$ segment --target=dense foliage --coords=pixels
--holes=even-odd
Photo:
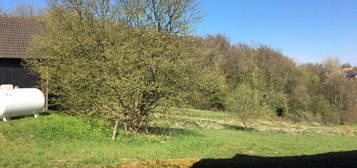
[[[41,84],[47,87],[53,98],[52,103],[63,109],[74,111],[78,114],[107,116],[111,121],[115,120],[131,130],[138,131],[157,111],[157,106],[188,106],[196,108],[235,112],[245,125],[250,119],[277,116],[296,121],[302,121],[326,123],[345,123],[357,121],[357,81],[346,77],[341,69],[352,66],[348,64],[341,65],[338,59],[330,58],[320,64],[306,64],[298,65],[279,51],[264,45],[253,47],[243,43],[231,44],[224,35],[209,35],[205,37],[188,36],[191,24],[202,17],[197,0],[174,1],[170,0],[137,0],[133,1],[121,0],[117,1],[103,0],[54,0],[44,20],[46,31],[45,36],[35,37],[31,50],[33,55],[42,55],[43,60],[28,59],[25,66],[42,77]]]
[[[29,69],[41,75],[43,84],[49,88],[49,92],[54,96],[53,102],[63,109],[74,111],[78,114],[107,116],[112,120],[117,120],[130,130],[139,131],[145,122],[156,112],[155,108],[160,105],[176,104],[184,104],[185,100],[197,100],[207,92],[213,92],[221,87],[220,82],[216,82],[222,77],[210,70],[214,66],[202,66],[199,60],[197,49],[190,46],[191,40],[165,31],[143,27],[135,27],[125,24],[118,18],[121,14],[113,12],[115,8],[110,6],[109,1],[65,1],[66,3],[55,3],[45,20],[46,35],[34,39],[34,46],[31,50],[34,55],[42,55],[46,58],[40,60],[28,59],[26,65]],[[49,83],[44,82],[49,79]]]
[[[245,44],[231,44],[227,38],[222,35],[211,35],[198,38],[200,48],[205,48],[209,53],[209,58],[219,59],[221,63],[220,66],[224,74],[229,87],[219,100],[223,108],[239,113],[241,117],[246,115],[251,112],[253,117],[259,107],[261,112],[260,116],[263,117],[265,113],[269,113],[268,116],[275,115],[298,121],[310,121],[325,123],[345,123],[357,121],[357,81],[346,77],[346,73],[342,71],[340,61],[335,58],[327,58],[322,64],[306,64],[296,65],[294,61],[285,56],[281,52],[263,45],[255,48]],[[259,98],[257,98],[255,93],[259,93]],[[232,102],[232,96],[236,98]],[[257,104],[258,100],[263,102]]]

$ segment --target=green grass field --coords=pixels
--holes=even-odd
[[[280,121],[278,122],[258,121],[248,129],[243,129],[240,125],[229,113],[214,112],[195,110],[183,109],[176,112],[167,119],[158,119],[152,122],[148,128],[149,134],[139,134],[131,133],[120,130],[116,141],[111,141],[111,126],[101,120],[89,121],[85,118],[72,117],[53,114],[36,118],[31,117],[4,122],[0,122],[0,167],[146,167],[188,167],[203,158],[231,158],[239,154],[267,157],[310,155],[332,152],[357,150],[357,126],[326,126],[306,124],[297,124]]]

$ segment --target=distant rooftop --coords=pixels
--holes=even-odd
[[[35,19],[19,17],[9,16],[4,16],[0,15],[0,58],[23,58],[30,57],[26,51],[29,46],[32,35],[37,34],[41,34],[44,30],[44,25],[39,22],[39,21]]]
[[[347,77],[353,78],[357,76],[357,73],[355,72],[347,72],[346,74],[346,78]]]

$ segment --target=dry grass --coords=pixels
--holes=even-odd
[[[201,159],[173,159],[169,160],[158,160],[148,161],[144,161],[129,163],[120,164],[120,165],[113,167],[124,168],[139,168],[137,167],[144,168],[160,168],[164,167],[169,168],[186,168],[190,167],[195,163],[199,161]]]
[[[8,142],[8,138],[1,133],[0,134],[0,143],[4,143],[4,144]]]
[[[318,123],[296,123],[280,119],[276,119],[271,121],[265,120],[255,120],[250,123],[248,127],[255,130],[266,132],[280,133],[299,134],[307,134],[330,135],[338,135],[353,136],[357,136],[357,127],[353,127],[345,126],[343,127],[334,125],[330,126],[322,125]],[[181,119],[194,121],[198,127],[202,128],[225,129],[229,125],[243,127],[243,124],[239,120],[232,118],[221,119],[207,118],[189,116],[183,115],[175,116],[176,118]],[[209,122],[209,124],[206,123]],[[180,126],[180,124],[177,125]]]
[[[255,125],[254,123],[254,128],[261,131],[278,132],[283,132],[293,134],[308,134],[329,135],[339,135],[352,136],[356,136],[357,134],[357,128],[350,127],[346,126],[345,127],[337,126],[327,126],[314,123],[312,124],[297,123],[293,123],[288,121],[258,121]]]

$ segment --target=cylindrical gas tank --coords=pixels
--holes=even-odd
[[[45,98],[43,94],[39,89],[31,88],[17,88],[15,89],[0,89],[0,118],[15,117],[32,115],[38,113],[38,111],[43,109],[45,102]]]

